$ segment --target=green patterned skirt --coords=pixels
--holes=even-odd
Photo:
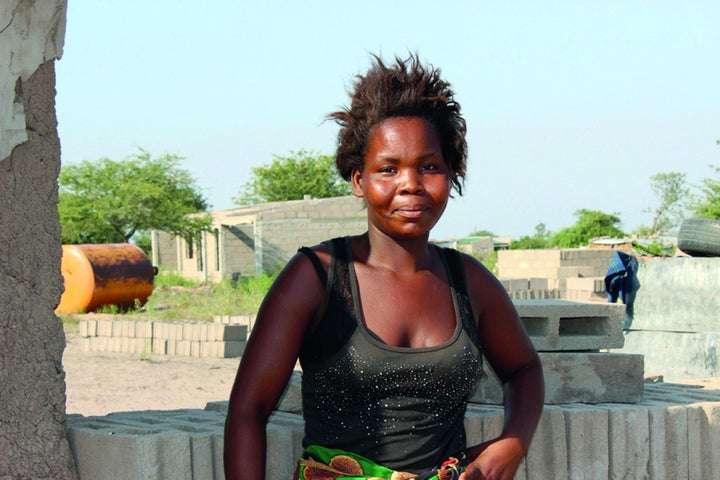
[[[457,480],[464,469],[465,458],[449,458],[440,467],[418,474],[395,471],[377,464],[359,455],[339,450],[312,445],[306,448],[303,458],[299,461],[295,476],[295,480],[333,480],[337,479],[352,480]]]

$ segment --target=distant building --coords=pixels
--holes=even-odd
[[[226,277],[236,279],[243,276],[254,276],[261,272],[275,273],[282,268],[301,246],[310,246],[332,237],[359,234],[367,230],[367,216],[362,199],[351,196],[319,199],[306,198],[302,200],[266,203],[252,206],[212,212],[213,221],[210,232],[205,232],[192,241],[160,231],[153,231],[151,235],[153,262],[162,271],[173,271],[186,278],[201,281],[219,281]]]

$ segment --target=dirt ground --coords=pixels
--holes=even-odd
[[[66,410],[68,414],[77,413],[87,416],[101,416],[113,412],[145,410],[170,410],[186,408],[204,408],[207,402],[228,400],[240,359],[217,359],[159,356],[143,359],[137,354],[84,352],[79,337],[68,336],[66,349],[63,358],[63,364],[66,374]]]

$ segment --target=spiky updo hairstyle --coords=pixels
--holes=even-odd
[[[371,67],[366,74],[357,76],[351,96],[351,107],[329,114],[328,118],[337,122],[341,127],[338,136],[338,145],[336,153],[336,165],[339,173],[346,182],[350,180],[353,169],[363,170],[370,134],[375,126],[392,117],[419,117],[429,122],[438,133],[444,159],[449,168],[452,187],[461,195],[466,168],[467,146],[465,138],[466,124],[460,113],[460,106],[454,99],[450,84],[442,79],[440,70],[431,66],[424,67],[415,54],[404,60],[396,57],[393,65],[386,66],[378,56],[373,55]]]

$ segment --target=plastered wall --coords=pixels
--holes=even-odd
[[[57,179],[60,168],[60,149],[55,111],[55,91],[54,58],[60,57],[64,35],[66,5],[64,0],[2,0],[0,6],[0,479],[36,478],[77,479],[74,461],[66,438],[65,395],[64,373],[61,361],[65,343],[61,321],[52,313],[62,293],[60,228],[57,211]]]

